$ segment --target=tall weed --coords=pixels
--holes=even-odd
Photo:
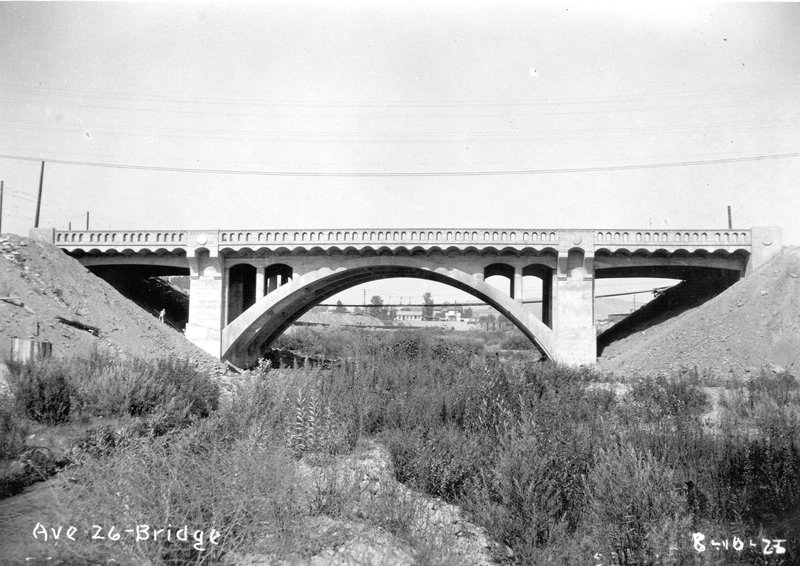
[[[607,548],[640,562],[654,559],[655,553],[666,553],[671,548],[678,549],[679,540],[689,532],[691,518],[685,507],[685,496],[671,468],[658,460],[650,452],[640,452],[630,445],[621,443],[607,447],[602,447],[596,452],[593,467],[583,480],[586,499],[584,522],[584,528],[598,548]]]
[[[66,471],[72,482],[61,503],[62,510],[71,523],[88,530],[91,525],[149,526],[149,539],[137,542],[130,536],[93,544],[101,546],[108,557],[125,556],[131,563],[198,564],[216,563],[225,553],[236,551],[262,534],[280,535],[289,529],[300,514],[293,491],[293,466],[290,454],[280,446],[263,441],[261,428],[255,423],[233,441],[223,435],[229,428],[228,416],[215,415],[191,428],[152,439],[142,439],[109,457],[85,460]],[[194,544],[197,540],[177,541],[173,533],[186,524],[191,532],[203,530],[204,544]],[[211,544],[210,537],[212,528],[220,532],[218,544]],[[153,540],[154,529],[166,529],[160,539]],[[78,554],[86,550],[78,545],[70,549]],[[172,541],[166,539],[166,530],[172,528]]]
[[[12,400],[5,396],[0,396],[0,460],[14,458],[22,451],[25,445],[25,437],[27,436],[29,428],[26,419],[20,416],[14,406]]]
[[[150,361],[134,358],[122,358],[96,352],[89,356],[64,359],[47,359],[24,364],[9,362],[10,386],[20,409],[33,420],[50,424],[65,422],[75,418],[133,416],[141,416],[160,410],[172,410],[175,415],[184,414],[199,417],[208,416],[217,406],[219,393],[217,385],[191,365],[189,361],[171,358]]]

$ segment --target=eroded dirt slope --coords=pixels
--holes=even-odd
[[[182,334],[163,324],[123,296],[107,283],[92,274],[78,262],[53,246],[14,235],[0,235],[0,299],[0,338],[0,360],[9,355],[13,337],[29,338],[35,333],[38,322],[39,340],[51,342],[54,356],[65,356],[88,352],[95,348],[122,351],[145,357],[160,357],[171,355],[192,359],[205,366],[217,367],[218,362],[187,341]],[[99,335],[60,322],[57,317],[98,328]]]
[[[607,347],[598,363],[599,369],[625,373],[649,373],[668,372],[684,367],[710,368],[717,375],[754,373],[766,365],[776,365],[794,372],[800,371],[800,247],[788,247],[762,267],[701,306],[688,310],[662,323],[613,343]]]

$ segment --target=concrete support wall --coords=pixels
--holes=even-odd
[[[185,333],[187,339],[210,354],[220,358],[220,342],[223,317],[223,307],[225,300],[222,262],[221,258],[210,256],[208,251],[200,250],[192,257],[188,258],[190,267],[190,295],[189,316]]]
[[[558,361],[570,365],[595,364],[597,350],[593,311],[594,303],[594,280],[593,257],[590,253],[586,253],[583,248],[562,246],[559,252],[558,264],[553,283],[553,327],[555,332],[557,357]],[[575,244],[583,243],[578,240]]]

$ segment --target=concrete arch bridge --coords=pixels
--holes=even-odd
[[[350,287],[385,277],[411,277],[440,282],[458,288],[493,306],[517,326],[548,357],[567,364],[591,364],[596,360],[597,346],[593,312],[595,279],[606,277],[665,277],[687,280],[705,273],[723,273],[735,279],[757,268],[781,248],[781,229],[770,227],[731,230],[559,229],[390,229],[67,231],[36,229],[31,235],[61,248],[91,270],[113,270],[141,275],[189,274],[190,298],[186,337],[212,355],[245,367],[255,362],[262,348],[313,306]],[[521,300],[525,276],[540,278],[543,298],[541,319]],[[485,281],[494,274],[508,277],[510,293],[502,292]]]

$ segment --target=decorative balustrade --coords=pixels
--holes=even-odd
[[[89,245],[96,246],[141,246],[148,245],[179,247],[186,246],[186,231],[55,231],[55,244],[67,246]]]
[[[693,245],[707,245],[717,246],[740,245],[751,246],[751,230],[615,230],[613,231],[595,231],[595,246],[612,245],[639,245],[648,246],[655,245],[680,246]]]
[[[511,230],[463,229],[453,230],[431,229],[406,229],[368,230],[340,229],[330,230],[224,231],[219,232],[219,245],[265,245],[288,244],[304,245],[309,244],[439,244],[443,243],[466,244],[470,243],[479,244],[501,243],[516,244],[558,244],[559,230]]]
[[[587,234],[592,234],[594,248],[651,247],[749,247],[751,243],[751,230],[646,230],[636,229],[614,230],[450,229],[418,229],[255,230],[173,231],[54,231],[54,244],[69,248],[118,248],[122,247],[159,248],[172,248],[196,245],[195,237],[203,235],[220,248],[300,246],[444,246],[517,246],[558,247],[562,240],[584,246],[593,244],[581,238]]]

